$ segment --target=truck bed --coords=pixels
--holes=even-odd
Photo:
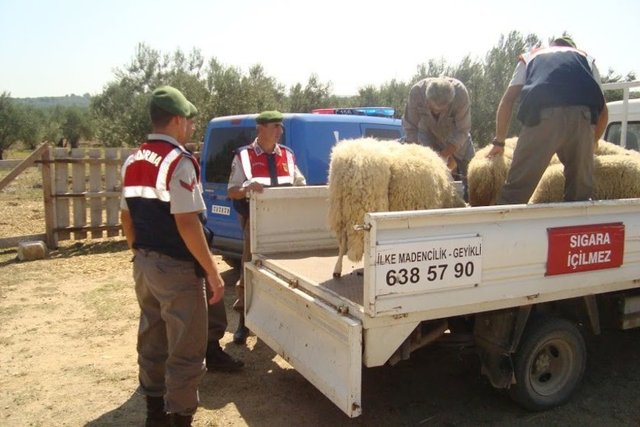
[[[336,249],[326,249],[322,250],[312,250],[294,253],[288,252],[271,253],[268,258],[263,260],[263,265],[277,271],[286,271],[291,276],[296,277],[313,287],[321,288],[313,290],[313,294],[321,294],[325,291],[329,291],[360,306],[363,304],[363,265],[362,261],[355,263],[350,261],[345,257],[342,276],[338,278],[333,278],[333,270],[337,260]]]

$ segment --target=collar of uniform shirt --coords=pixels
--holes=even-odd
[[[152,133],[147,135],[147,140],[151,141],[156,140],[161,140],[172,144],[184,150],[184,147],[178,143],[178,141],[169,135],[156,133]]]
[[[266,152],[260,147],[260,146],[257,142],[257,139],[251,144],[257,155],[261,155],[262,154]],[[275,148],[274,149],[274,153],[279,156],[281,155],[281,150],[279,144],[276,144]]]

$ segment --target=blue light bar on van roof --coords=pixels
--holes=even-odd
[[[316,109],[312,110],[312,113],[321,114],[335,114],[358,115],[362,115],[382,117],[388,117],[393,118],[395,112],[394,108],[388,107],[355,107],[353,108],[328,108]]]

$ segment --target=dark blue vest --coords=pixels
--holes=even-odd
[[[605,102],[602,92],[592,73],[588,59],[584,53],[575,49],[567,48],[547,48],[538,50],[522,57],[526,64],[526,81],[521,93],[521,102],[517,118],[526,126],[534,126],[540,123],[540,110],[547,107],[564,106],[586,106],[590,108],[592,124],[595,124]]]

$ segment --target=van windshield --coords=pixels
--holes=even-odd
[[[240,147],[248,145],[254,141],[256,137],[256,130],[255,126],[247,127],[241,127],[224,127],[212,128],[208,140],[205,163],[205,181],[211,183],[228,183],[231,168],[231,164],[236,150]],[[285,133],[279,142],[282,145],[286,145]]]
[[[251,127],[230,127],[212,128],[208,139],[209,143],[207,148],[205,164],[205,177],[206,182],[217,183],[227,183],[229,178],[232,160],[236,149],[242,146],[250,144],[256,138],[256,131],[255,126]]]

